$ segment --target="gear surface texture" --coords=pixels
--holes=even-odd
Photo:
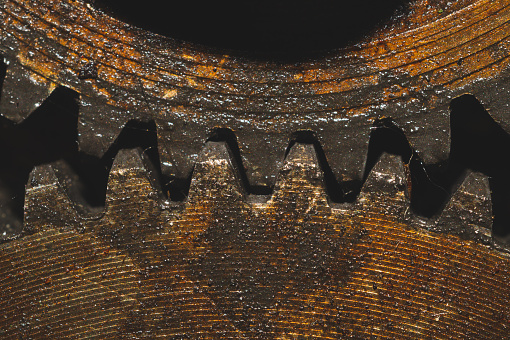
[[[6,165],[0,175],[0,339],[509,339],[510,335],[510,168],[505,160],[510,145],[510,1],[469,0],[448,2],[419,0],[406,2],[405,12],[334,50],[293,60],[227,51],[170,38],[119,20],[93,0],[0,0],[0,54],[2,58],[0,104],[0,153]],[[293,52],[291,40],[284,47]]]

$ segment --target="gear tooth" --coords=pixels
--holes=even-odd
[[[319,163],[317,155],[313,145],[307,144],[296,143],[290,150],[279,173],[276,183],[272,201],[304,203],[306,205],[326,205],[328,204],[324,181],[324,175]]]
[[[186,123],[173,119],[173,115],[167,120],[156,120],[158,140],[158,145],[163,174],[170,176],[174,176],[178,178],[188,178],[192,171],[195,162],[198,158],[200,153],[204,146],[204,143],[208,137],[207,129],[200,125],[188,126],[192,124],[191,122],[186,126],[181,126]]]
[[[409,143],[425,164],[437,164],[449,159],[451,138],[450,119],[450,112],[448,108],[449,101],[443,104],[424,114],[407,115],[402,118],[397,117],[393,120],[403,131]]]
[[[189,201],[211,200],[232,201],[236,201],[244,198],[244,193],[239,174],[227,145],[225,142],[207,142],[205,147],[199,155],[194,169],[189,192]]]
[[[260,186],[273,187],[275,183],[278,172],[282,165],[282,161],[285,155],[285,151],[289,144],[289,138],[290,134],[281,133],[269,134],[265,131],[255,130],[251,131],[243,130],[236,131],[242,161],[247,173],[247,177],[250,184],[256,186]]]
[[[30,174],[26,189],[24,207],[24,228],[31,231],[38,231],[48,225],[57,228],[68,227],[74,224],[79,220],[79,216],[63,185],[59,180],[54,170],[54,166],[58,166],[58,162],[53,165],[48,164],[36,166]]]
[[[140,251],[139,245],[135,238],[148,232],[152,232],[158,229],[161,223],[159,217],[162,211],[162,206],[164,199],[162,192],[156,185],[154,174],[151,164],[139,148],[135,149],[123,149],[118,152],[113,163],[108,180],[105,213],[102,219],[103,223],[93,227],[102,236],[108,238],[111,243],[120,249],[124,249],[134,254]]]
[[[399,156],[383,153],[374,167],[370,172],[361,190],[358,201],[363,205],[369,206],[374,203],[382,205],[386,205],[388,210],[394,210],[393,212],[396,216],[404,214],[410,208],[410,194],[408,188],[410,180],[408,172]]]
[[[162,196],[161,191],[156,185],[157,183],[154,177],[154,171],[150,166],[150,162],[145,162],[142,153],[140,149],[125,149],[119,151],[115,159],[109,176],[106,197],[107,213],[111,213],[119,209],[128,209],[139,210],[147,213],[152,210],[149,207],[155,208]],[[140,204],[143,204],[145,209],[140,209]]]
[[[88,97],[82,96],[80,103],[80,111],[78,125],[78,138],[79,148],[86,153],[101,158],[118,137],[126,124],[130,119],[130,115],[115,107],[98,101],[91,102]]]
[[[361,120],[354,118],[347,126],[343,125],[337,125],[325,126],[323,130],[317,134],[318,139],[324,151],[327,161],[335,176],[339,182],[345,182],[354,181],[358,182],[362,180],[368,151],[371,129],[371,125],[365,119]]]
[[[481,173],[468,171],[462,183],[453,195],[436,221],[436,230],[451,233],[470,238],[479,238],[487,240],[491,240],[492,218],[492,210],[491,193],[488,178]]]
[[[158,136],[158,152],[160,160],[161,166],[161,172],[166,176],[175,178],[176,177],[181,178],[186,177],[181,174],[181,176],[177,176],[177,171],[175,162],[173,156],[172,151],[168,150],[170,149],[164,145],[163,146]]]
[[[177,176],[176,161],[175,163],[171,145],[172,147],[172,140],[171,133],[167,130],[171,128],[166,122],[161,120],[156,120],[157,140],[158,148],[158,152],[160,160],[162,173],[167,176],[184,178],[186,176]],[[188,171],[188,173],[191,172],[191,167]]]
[[[465,88],[461,97],[467,96],[464,93],[469,93],[476,102],[474,105],[481,105],[491,118],[502,128],[508,133],[510,133],[510,121],[508,118],[508,108],[507,104],[510,103],[510,89],[509,72],[507,71],[503,78],[497,79],[496,83],[489,84],[493,81],[489,80],[487,86],[471,86],[467,92]]]
[[[5,117],[17,123],[21,122],[25,119],[46,100],[55,87],[50,81],[30,71],[24,67],[17,61],[10,61],[6,68],[4,78],[2,84],[2,88],[0,100],[0,113]]]

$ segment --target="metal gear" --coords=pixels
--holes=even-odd
[[[0,49],[6,66],[0,101],[0,113],[15,122],[25,121],[52,93],[79,103],[77,134],[81,151],[100,157],[114,149],[112,145],[133,120],[155,124],[159,164],[140,148],[119,150],[109,172],[104,211],[93,210],[75,194],[76,174],[62,161],[36,166],[30,174],[25,193],[23,231],[0,244],[0,334],[2,338],[165,338],[344,339],[504,339],[510,337],[510,262],[508,245],[493,238],[491,192],[487,176],[475,171],[465,171],[446,205],[434,216],[423,216],[412,210],[411,199],[416,192],[412,161],[383,152],[374,166],[367,164],[371,130],[390,121],[402,131],[415,155],[428,165],[447,161],[450,150],[450,107],[463,98],[484,106],[504,131],[508,131],[510,31],[510,1],[455,1],[439,11],[428,1],[415,1],[403,24],[388,25],[355,46],[309,62],[282,64],[244,59],[182,43],[132,27],[79,0],[1,0],[0,5]],[[172,201],[162,188],[160,177],[191,178],[185,201]],[[327,176],[342,182],[364,183],[354,202],[337,202]],[[269,195],[255,195],[250,187],[267,186],[273,189]]]

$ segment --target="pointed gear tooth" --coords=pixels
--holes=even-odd
[[[481,173],[468,171],[462,183],[453,195],[438,218],[436,224],[436,229],[443,232],[451,233],[468,238],[474,238],[487,240],[491,240],[492,218],[492,210],[491,193],[488,178]]]
[[[310,144],[295,143],[290,150],[279,173],[275,187],[274,194],[271,200],[283,202],[294,202],[298,205],[315,206],[323,206],[328,205],[328,201],[324,183],[324,175],[319,163],[317,155],[314,146]]]
[[[193,173],[190,188],[188,200],[194,202],[200,202],[201,200],[218,201],[230,201],[235,202],[244,198],[245,194],[242,185],[239,174],[227,145],[225,142],[207,142],[205,147],[199,155]]]
[[[124,127],[131,117],[129,114],[115,107],[99,101],[90,101],[89,97],[82,96],[80,103],[80,110],[78,126],[78,138],[79,148],[86,153],[101,158],[118,137]]]
[[[102,218],[103,223],[92,227],[99,234],[108,239],[112,244],[133,254],[137,254],[140,250],[140,245],[137,236],[158,231],[160,224],[161,207],[164,198],[161,191],[156,185],[153,169],[142,153],[141,149],[122,149],[117,154],[110,172],[107,185],[105,214]]]
[[[319,164],[318,158],[313,145],[311,144],[295,143],[290,149],[283,163],[282,169],[280,170],[279,177],[277,181],[277,185],[290,181],[288,177],[290,172],[292,176],[296,175],[301,179],[319,180],[322,181],[324,176],[321,168]]]
[[[358,201],[361,205],[369,207],[374,203],[384,206],[397,216],[399,215],[403,216],[408,210],[410,206],[410,194],[408,189],[410,181],[409,174],[404,164],[399,156],[383,153],[378,161],[369,174],[361,190]]]
[[[29,179],[26,187],[24,207],[24,224],[28,231],[38,231],[45,227],[49,226],[56,228],[68,227],[79,222],[80,218],[64,187],[58,178],[53,167],[59,164],[47,164],[36,166],[29,175]]]
[[[26,191],[32,190],[36,190],[43,187],[50,186],[60,187],[57,176],[56,176],[55,172],[50,164],[39,165],[34,167],[29,176],[28,184],[27,182],[26,187]]]
[[[3,80],[0,101],[0,114],[9,119],[17,123],[21,122],[25,119],[36,109],[40,106],[51,93],[55,87],[50,81],[30,71],[24,67],[17,61],[11,61],[7,67],[5,72],[5,76]]]
[[[109,176],[106,197],[107,213],[109,214],[121,209],[128,210],[132,209],[135,214],[146,214],[152,212],[157,207],[162,195],[156,182],[154,170],[150,167],[150,163],[145,161],[140,149],[125,149],[119,151],[115,159]]]

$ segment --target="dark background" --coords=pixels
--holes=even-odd
[[[196,43],[215,48],[233,50],[240,54],[262,59],[290,61],[322,54],[358,41],[364,35],[373,30],[406,13],[407,6],[410,1],[396,0],[379,1],[369,0],[344,1],[340,0],[284,0],[194,1],[190,0],[176,1],[147,0],[141,1],[107,0],[88,0],[115,17],[139,27],[180,40]]]

